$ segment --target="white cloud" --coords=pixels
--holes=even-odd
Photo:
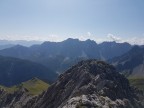
[[[108,34],[107,36],[108,40],[105,41],[115,41],[119,43],[127,42],[133,45],[144,45],[144,38],[142,37],[143,38],[137,37],[123,38],[118,37],[113,35],[114,34]]]
[[[113,41],[120,42],[121,40],[122,39],[116,36],[114,36],[114,35],[109,33],[107,36],[107,38],[108,38]]]
[[[18,35],[2,35],[0,36],[0,40],[21,40],[34,41],[32,40],[37,41],[52,41],[56,42],[64,40],[65,38],[62,36],[51,34],[52,35],[42,36],[36,35],[38,36],[34,35],[20,35],[22,36]]]
[[[97,36],[93,34],[90,32],[86,32],[85,34],[81,35],[71,34],[73,35],[62,36],[53,34],[49,35],[42,36],[38,35],[33,35],[35,34],[29,35],[15,35],[17,34],[13,35],[2,35],[0,36],[0,40],[21,40],[34,41],[32,40],[39,41],[52,41],[57,42],[65,40],[68,38],[81,39],[79,40],[86,41],[84,40],[90,39],[96,41],[98,43],[100,43],[104,41],[111,41],[113,40],[109,39],[103,37],[103,38],[99,36]]]
[[[88,34],[86,35],[91,36],[91,33],[89,32],[86,33]]]
[[[90,32],[88,32],[82,35],[75,35],[71,36],[71,38],[75,38],[79,39],[83,41],[88,39],[95,40],[96,36],[95,36]]]
[[[127,42],[133,45],[144,45],[144,38],[133,37],[128,39],[123,40],[123,42]]]
[[[90,39],[96,41],[98,43],[100,43],[104,41],[108,41],[107,40],[106,38],[102,38],[99,36],[97,36],[93,34],[90,32],[86,32],[85,34],[79,35],[74,34],[65,36],[55,35],[57,34],[43,35],[44,36],[32,34],[30,35],[23,35],[13,34],[15,35],[11,34],[5,35],[0,35],[0,40],[21,40],[34,41],[32,40],[39,41],[52,41],[57,42],[65,40],[68,38],[72,38],[76,39],[76,38],[81,40],[84,41],[88,39]]]

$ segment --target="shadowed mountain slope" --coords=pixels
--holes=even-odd
[[[10,86],[15,85],[33,78],[33,77],[37,77],[41,79],[52,81],[54,81],[56,79],[57,75],[46,67],[40,64],[25,60],[17,59],[18,58],[6,57],[0,56],[0,85]]]
[[[133,77],[144,77],[144,49],[143,47],[135,46],[130,50],[130,51],[126,53],[119,57],[115,58],[109,61],[116,67],[116,68],[118,71],[126,75],[126,76]]]

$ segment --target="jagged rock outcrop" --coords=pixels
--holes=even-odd
[[[58,80],[40,97],[31,103],[31,107],[34,108],[84,108],[96,108],[94,107],[103,108],[143,108],[144,106],[141,105],[139,100],[133,89],[131,88],[127,79],[122,75],[117,72],[116,71],[114,67],[106,63],[101,61],[92,60],[88,60],[86,61],[82,61],[68,70],[63,74],[59,76]]]

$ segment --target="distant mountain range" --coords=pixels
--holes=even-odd
[[[34,44],[41,44],[43,42],[41,41],[33,41],[19,40],[0,40],[0,46],[3,45],[1,46],[6,45],[12,44],[13,45],[19,45],[17,44],[25,46],[30,46]]]
[[[35,77],[45,80],[54,81],[56,79],[57,75],[46,67],[40,64],[36,63],[26,60],[22,60],[17,58],[7,57],[0,56],[0,85],[10,86],[14,85],[19,84],[24,81],[31,79],[34,77]]]
[[[7,44],[5,45],[0,45],[0,50],[8,48],[15,46],[16,45],[11,44]]]
[[[133,77],[144,77],[144,47],[134,46],[131,50],[121,56],[115,58],[109,61],[117,68],[117,70],[120,72],[126,75],[126,76]]]
[[[19,45],[9,48],[1,50],[0,51],[0,55],[13,57],[30,60],[35,62],[40,63],[46,66],[50,69],[56,72],[60,73],[67,69],[74,64],[81,60],[86,59],[92,59],[94,58],[103,60],[107,60],[121,55],[125,53],[131,49],[132,47],[130,44],[126,43],[107,42],[104,42],[100,44],[98,44],[94,41],[91,40],[81,41],[77,39],[72,39],[70,38],[66,40],[61,42],[45,42],[40,45],[34,45],[30,47],[26,47]]]
[[[107,60],[115,57],[123,55],[125,53],[130,50],[133,46],[132,46],[128,43],[124,42],[126,43],[122,43],[110,42],[104,42],[100,44],[99,43],[100,54],[101,54],[103,58]]]

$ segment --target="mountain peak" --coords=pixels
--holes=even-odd
[[[88,39],[84,42],[89,43],[97,44],[94,40]]]
[[[80,40],[79,39],[69,38],[63,41],[64,42],[79,42]]]

